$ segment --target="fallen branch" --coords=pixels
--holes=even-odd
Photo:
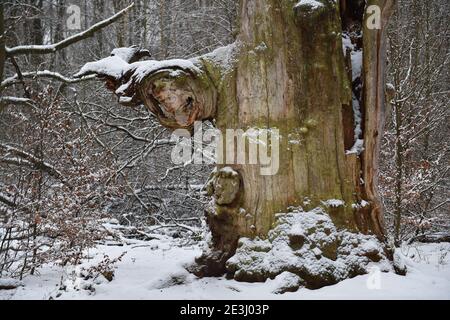
[[[25,285],[20,281],[15,279],[11,279],[5,278],[7,279],[0,279],[0,290],[11,290]]]

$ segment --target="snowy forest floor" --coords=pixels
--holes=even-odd
[[[23,286],[12,290],[0,290],[0,300],[17,299],[191,299],[322,299],[450,299],[450,243],[430,244],[416,243],[401,249],[409,272],[406,276],[400,276],[393,273],[379,273],[374,285],[369,279],[370,275],[359,276],[334,285],[316,290],[301,289],[294,293],[277,294],[273,293],[280,284],[280,279],[269,280],[264,283],[243,283],[223,278],[209,278],[199,279],[185,271],[184,266],[192,262],[201,251],[198,245],[184,245],[181,239],[164,238],[147,241],[132,240],[126,245],[100,245],[88,251],[88,258],[76,267],[45,266],[39,269],[38,274],[23,278]],[[123,255],[120,260],[111,264],[115,279],[109,281],[103,276],[91,270],[90,274],[95,276],[88,279],[87,270],[92,266],[96,266],[108,256],[111,261]],[[104,269],[108,269],[108,263],[103,263]]]

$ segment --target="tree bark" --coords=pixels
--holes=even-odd
[[[211,254],[215,258],[220,257],[218,265],[203,261],[208,266],[199,274],[220,274],[221,264],[231,256],[240,237],[266,238],[275,221],[275,214],[291,206],[301,206],[306,210],[319,206],[329,199],[343,200],[346,205],[327,209],[337,228],[374,234],[383,240],[384,236],[382,208],[376,187],[378,155],[384,120],[385,26],[394,1],[369,1],[382,7],[382,30],[370,30],[364,27],[363,98],[363,135],[366,148],[361,155],[346,152],[346,131],[353,132],[352,95],[351,81],[348,77],[342,50],[341,32],[347,21],[340,17],[339,7],[334,5],[332,1],[322,1],[324,6],[312,11],[308,5],[293,7],[293,1],[247,1],[243,0],[240,9],[240,32],[238,40],[242,45],[235,74],[230,80],[234,84],[225,86],[228,92],[219,94],[217,125],[223,132],[228,128],[278,128],[280,132],[280,170],[275,176],[261,176],[257,165],[232,165],[241,177],[238,199],[225,207],[216,203],[216,208],[208,213],[208,219],[216,249],[222,253]],[[345,9],[354,10],[355,3],[347,2]],[[290,144],[290,139],[299,140],[300,144]],[[247,215],[239,214],[242,207]],[[361,19],[359,27],[366,26]]]
[[[377,186],[379,155],[380,147],[384,129],[386,111],[385,110],[386,99],[385,98],[386,38],[387,26],[389,19],[394,9],[395,0],[370,0],[367,5],[377,5],[381,10],[381,28],[374,30],[367,29],[366,17],[364,17],[364,27],[363,31],[364,35],[364,58],[363,63],[364,85],[364,94],[363,92],[365,111],[365,130],[364,134],[365,144],[365,150],[362,161],[363,165],[363,178],[365,182],[364,191],[365,195],[372,205],[370,211],[366,215],[372,230],[377,234],[382,235],[384,222],[382,206],[379,197]],[[363,225],[361,230],[366,231]]]

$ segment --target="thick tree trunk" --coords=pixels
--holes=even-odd
[[[208,266],[199,274],[218,274],[223,271],[222,264],[233,254],[239,237],[260,238],[265,239],[274,224],[276,212],[285,212],[289,206],[301,206],[306,210],[322,205],[332,198],[342,200],[344,205],[326,208],[337,228],[374,234],[383,240],[383,214],[376,187],[376,182],[379,140],[382,134],[384,107],[384,32],[389,11],[392,5],[391,1],[370,1],[383,9],[382,30],[364,30],[363,97],[363,121],[364,153],[347,152],[354,143],[354,115],[352,109],[352,79],[347,76],[347,70],[352,67],[346,63],[342,51],[342,31],[351,27],[353,32],[362,31],[364,3],[341,1],[341,16],[337,5],[332,1],[321,1],[322,5],[315,9],[301,2],[294,9],[295,1],[281,1],[275,0],[249,1],[243,0],[241,6],[240,33],[238,40],[241,44],[235,76],[230,78],[232,85],[226,85],[227,93],[219,94],[217,125],[224,133],[227,128],[278,128],[280,132],[280,168],[278,174],[271,176],[261,176],[259,165],[231,165],[240,176],[240,188],[236,201],[226,205],[215,204],[215,208],[207,214],[216,251],[210,255],[220,263],[210,263],[205,255],[201,260]]]
[[[361,263],[380,261],[383,249],[367,249],[367,240],[360,234],[372,234],[384,241],[382,209],[376,189],[376,182],[379,140],[382,136],[384,109],[384,84],[385,28],[394,0],[370,0],[367,5],[378,5],[382,13],[381,30],[368,29],[366,22],[371,16],[365,13],[364,1],[342,1],[242,0],[240,7],[240,32],[234,47],[198,58],[193,62],[200,70],[194,71],[183,63],[169,61],[156,66],[150,63],[152,70],[143,76],[133,64],[121,79],[112,79],[112,88],[126,101],[136,104],[143,102],[157,115],[162,124],[170,128],[191,128],[195,120],[215,119],[217,126],[225,136],[227,129],[279,129],[279,171],[274,175],[261,175],[261,165],[228,163],[220,165],[208,184],[208,190],[214,199],[205,211],[212,235],[211,248],[197,261],[199,265],[194,271],[198,275],[220,275],[227,272],[240,280],[262,281],[285,271],[297,274],[312,288],[335,282],[344,277],[366,272],[360,265],[351,266],[337,275],[332,272],[318,275],[305,270],[303,265],[325,257],[330,269],[340,268],[334,261],[345,261],[345,255],[351,255],[345,243],[353,243],[354,248],[365,247],[357,252]],[[265,257],[276,251],[282,237],[289,238],[288,251],[300,259],[293,264],[277,262],[277,269],[266,269]],[[318,222],[305,233],[293,234],[286,225],[299,222],[301,229],[313,220]],[[354,52],[343,53],[343,32],[350,35]],[[277,218],[277,213],[286,212],[293,206],[299,215]],[[96,69],[86,68],[80,76]],[[310,220],[300,222],[303,213]],[[227,63],[222,62],[220,56],[226,56]]]

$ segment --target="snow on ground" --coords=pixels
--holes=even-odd
[[[13,290],[0,290],[0,300],[7,299],[191,299],[195,300],[230,299],[385,299],[450,299],[450,243],[432,244],[415,244],[402,248],[400,251],[408,268],[408,275],[400,276],[393,273],[380,273],[375,270],[370,274],[343,281],[335,285],[315,290],[301,289],[295,293],[274,294],[280,286],[290,279],[290,275],[286,273],[264,283],[244,283],[233,280],[227,280],[223,277],[198,279],[184,270],[183,265],[191,263],[200,252],[200,247],[196,245],[181,246],[180,240],[165,240],[139,241],[123,246],[113,246],[101,245],[88,252],[89,259],[80,266],[63,268],[54,266],[47,266],[39,270],[40,275],[30,276],[23,279],[23,286]],[[97,265],[107,253],[111,260],[120,256],[127,252],[115,266],[115,278],[109,283],[102,275],[96,279],[84,280],[80,273],[81,268]],[[62,283],[65,290],[60,289]]]
[[[295,6],[295,8],[302,6],[307,6],[313,9],[314,10],[316,9],[324,6],[324,4],[318,1],[314,0],[300,0]]]

